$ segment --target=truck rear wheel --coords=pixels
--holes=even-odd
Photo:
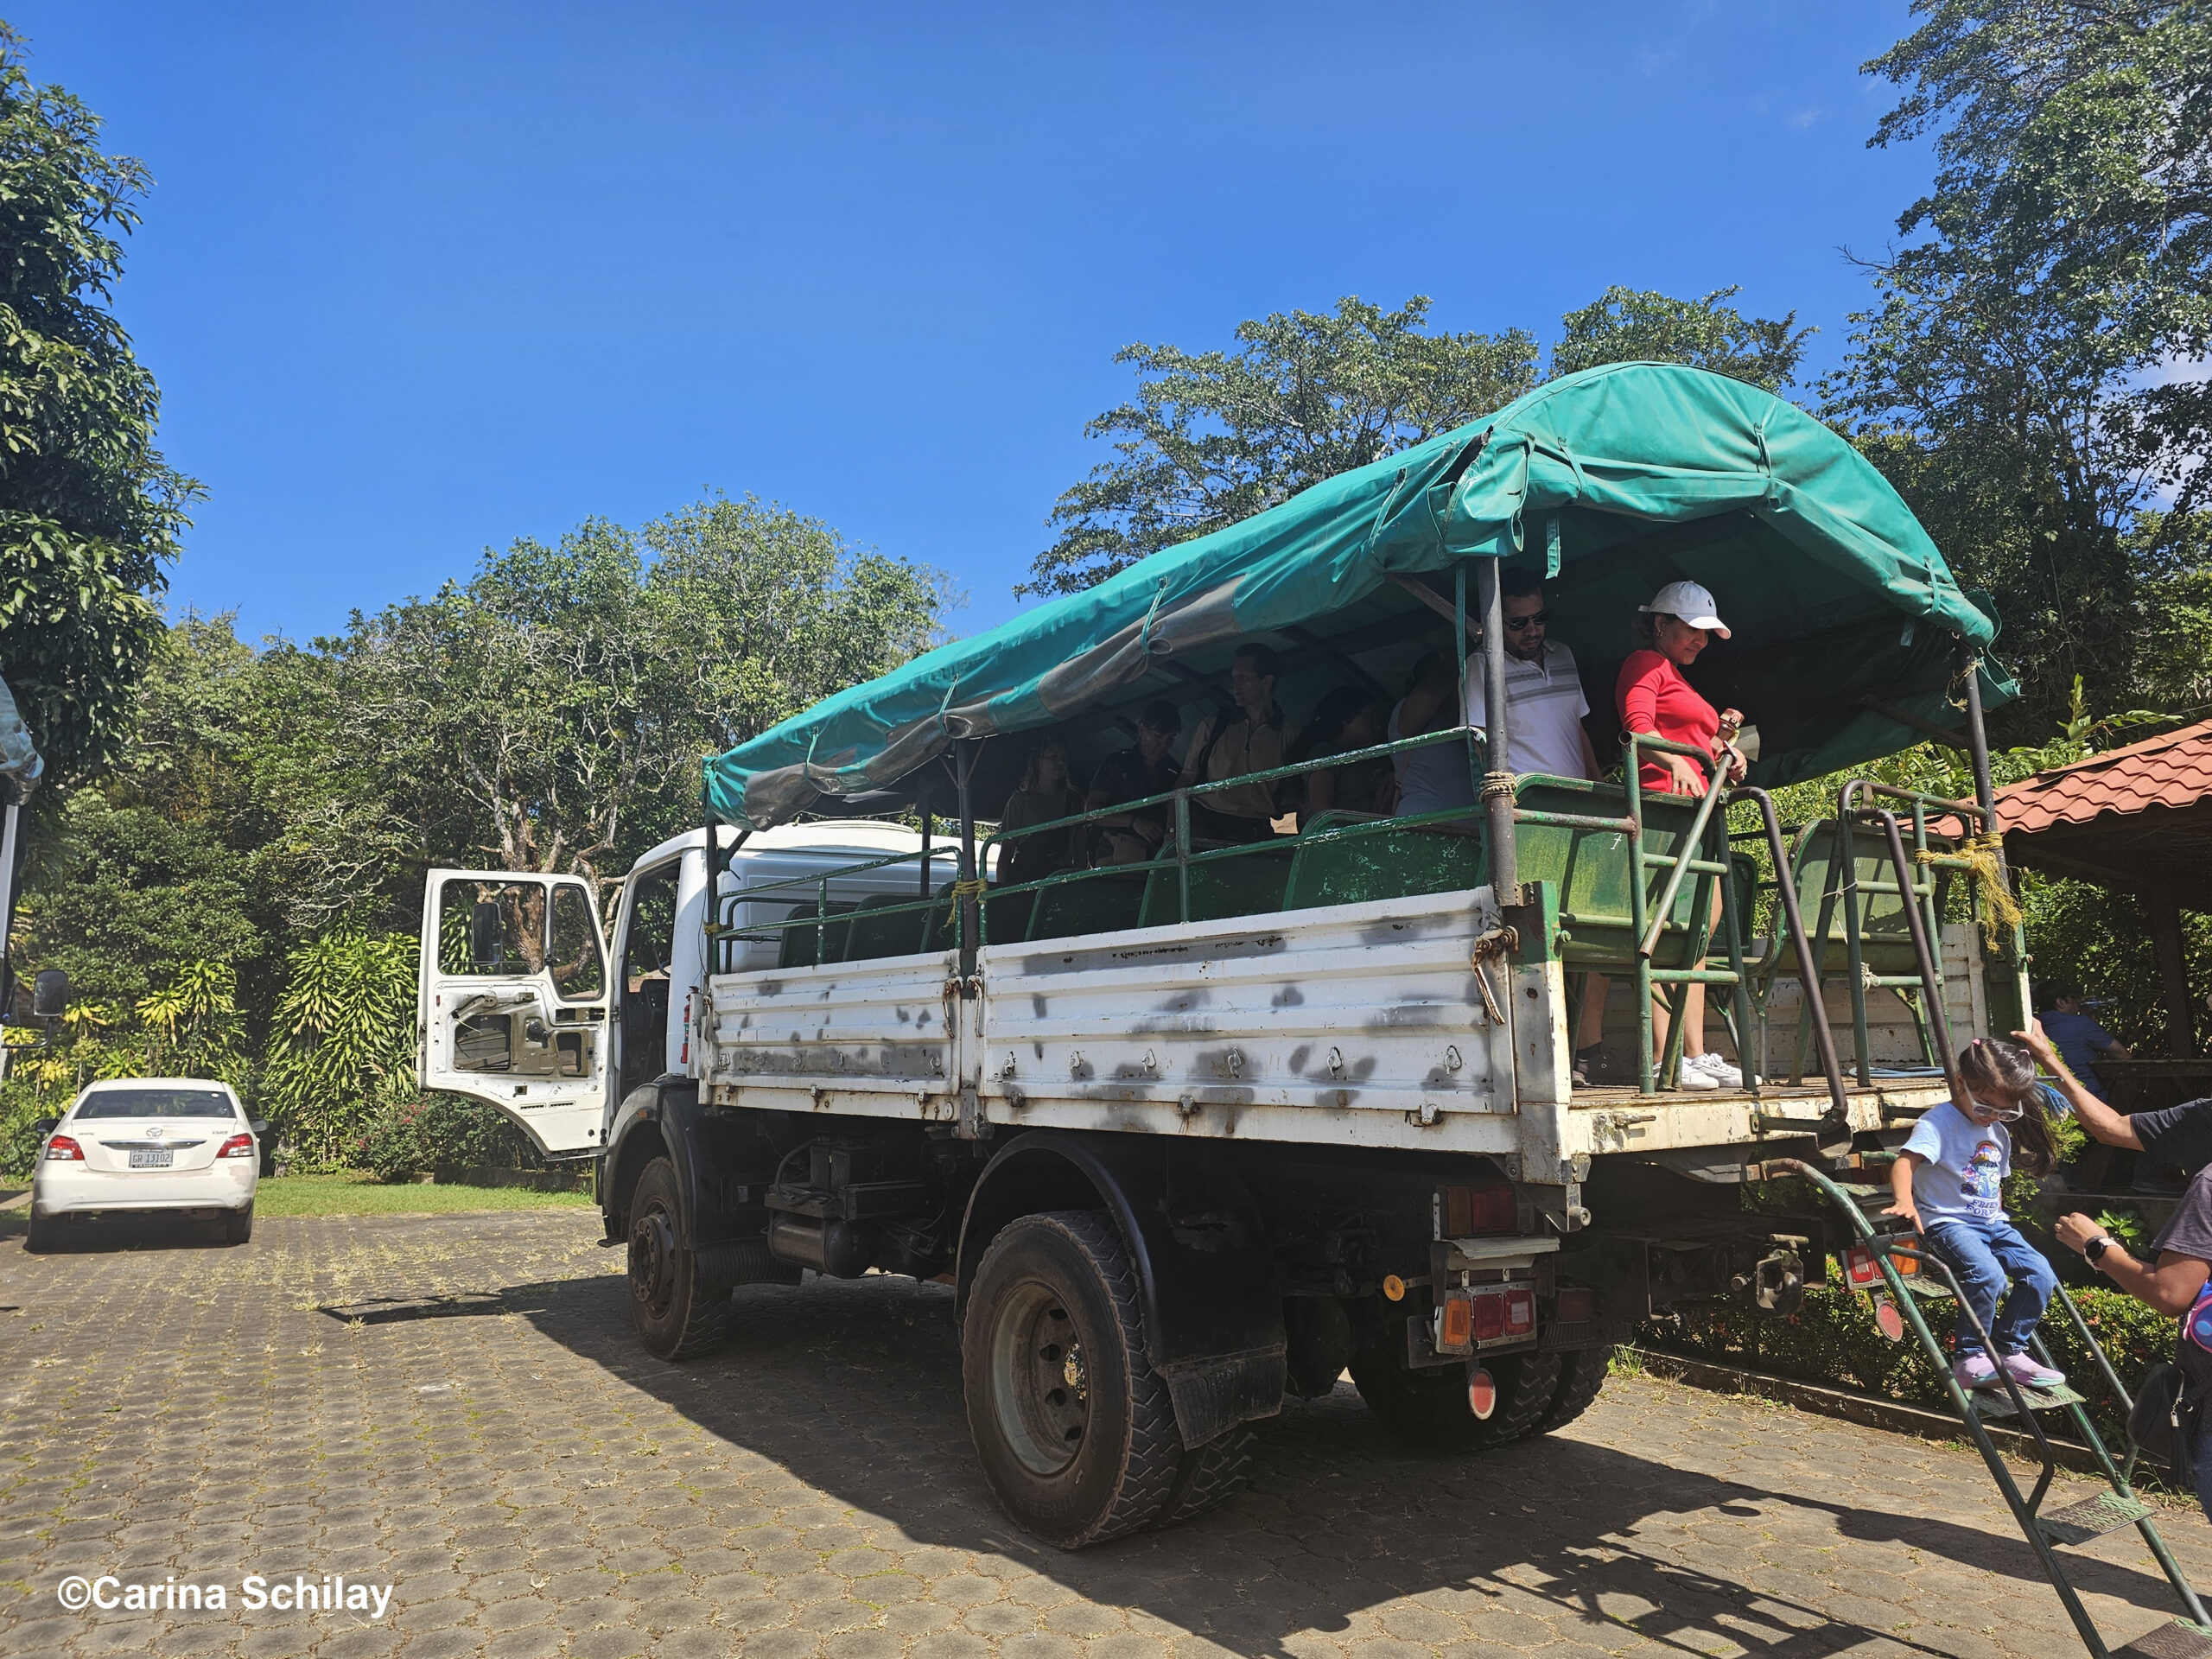
[[[1184,1451],[1177,1478],[1155,1524],[1165,1527],[1185,1521],[1213,1508],[1242,1488],[1249,1481],[1256,1438],[1249,1424],[1238,1424],[1198,1448]]]
[[[727,1337],[732,1320],[731,1286],[710,1282],[701,1276],[696,1251],[681,1247],[677,1203],[678,1179],[671,1160],[664,1156],[649,1161],[638,1178],[628,1211],[628,1282],[631,1321],[642,1345],[657,1357],[678,1362],[706,1351]]]
[[[1537,1432],[1548,1433],[1577,1419],[1594,1402],[1608,1374],[1614,1348],[1606,1346],[1564,1351],[1560,1357],[1561,1362],[1560,1382],[1552,1401],[1536,1426]]]
[[[1061,1211],[1020,1217],[996,1235],[976,1269],[963,1331],[963,1389],[969,1426],[987,1481],[1006,1510],[1020,1524],[1049,1542],[1071,1550],[1137,1530],[1160,1517],[1185,1463],[1168,1391],[1146,1360],[1136,1277],[1116,1225],[1103,1211]]]
[[[1443,1372],[1414,1371],[1403,1367],[1394,1351],[1380,1347],[1363,1350],[1354,1357],[1350,1370],[1363,1400],[1395,1434],[1418,1446],[1441,1452],[1505,1444],[1535,1431],[1559,1394],[1560,1356],[1532,1351],[1501,1356],[1484,1362],[1497,1386],[1497,1402],[1490,1419],[1477,1419],[1468,1404],[1465,1375],[1457,1369]]]

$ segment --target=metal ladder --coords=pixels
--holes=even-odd
[[[2025,1389],[2000,1370],[2003,1393],[1962,1389],[1922,1307],[1923,1300],[1956,1305],[1980,1332],[1989,1352],[1988,1333],[1959,1294],[1958,1281],[1947,1263],[1919,1247],[1917,1236],[1885,1231],[1866,1212],[1861,1199],[1890,1196],[1887,1186],[1847,1186],[1801,1160],[1780,1160],[1796,1168],[1846,1214],[1862,1249],[1879,1270],[1892,1305],[1919,1343],[2074,1625],[2092,1659],[2202,1659],[2212,1653],[2212,1622],[2154,1524],[2152,1507],[2133,1492],[2129,1480],[2136,1458],[2131,1446],[2125,1465],[2116,1465],[2088,1414],[2088,1398],[2070,1386],[2048,1390]],[[2132,1525],[2139,1531],[2186,1614],[2118,1649],[2108,1649],[2065,1571],[2058,1549],[2090,1541]],[[2107,1490],[2056,1510],[2043,1510],[2057,1471],[2056,1458],[2037,1414],[2064,1409],[2107,1483]],[[2031,1435],[2041,1463],[2037,1478],[2025,1496],[1985,1426],[1990,1418],[2018,1418]],[[2133,1402],[2075,1302],[2061,1286],[2056,1295],[2123,1412],[2132,1411]],[[2039,1333],[2031,1339],[2036,1357],[2050,1365],[2050,1353]],[[1900,1272],[1899,1261],[1911,1262],[1917,1272]],[[1941,1284],[1928,1280],[1930,1268],[1942,1276]]]

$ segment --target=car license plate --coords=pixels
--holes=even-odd
[[[174,1157],[173,1148],[132,1148],[129,1154],[129,1166],[133,1169],[151,1168],[168,1168],[172,1166]]]

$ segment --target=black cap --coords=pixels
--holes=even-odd
[[[1140,717],[1141,723],[1157,731],[1172,734],[1179,733],[1180,725],[1179,711],[1174,703],[1166,699],[1155,699],[1147,705]]]

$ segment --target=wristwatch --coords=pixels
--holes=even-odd
[[[2088,1242],[2084,1247],[2082,1253],[2086,1260],[2093,1265],[2098,1263],[2113,1241],[2108,1235],[2100,1236]]]

